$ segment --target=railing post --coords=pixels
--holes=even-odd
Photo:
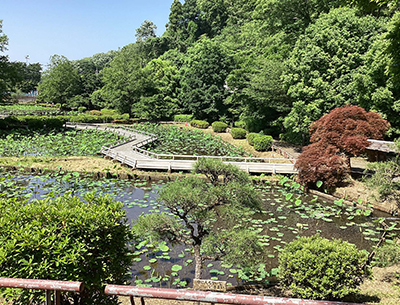
[[[45,290],[45,305],[52,305],[51,298],[51,290]]]
[[[61,292],[59,291],[55,291],[55,294],[54,298],[55,296],[54,303],[56,305],[61,305]]]

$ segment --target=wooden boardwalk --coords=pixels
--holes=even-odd
[[[106,156],[118,161],[133,168],[133,169],[179,171],[189,171],[193,170],[193,164],[200,158],[210,158],[219,159],[226,163],[230,163],[249,173],[293,174],[298,172],[294,168],[293,164],[295,160],[282,158],[261,158],[239,157],[211,156],[175,155],[157,154],[141,149],[142,146],[157,140],[157,135],[146,133],[122,126],[118,127],[113,127],[97,124],[79,124],[67,123],[66,127],[81,129],[92,129],[103,130],[113,132],[128,138],[122,142],[118,142],[102,147],[100,152]]]

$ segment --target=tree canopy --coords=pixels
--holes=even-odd
[[[332,110],[350,103],[381,114],[391,124],[387,137],[396,138],[400,133],[400,76],[398,52],[400,22],[398,1],[338,0],[331,1],[309,0],[216,0],[173,0],[165,32],[157,38],[154,24],[146,19],[136,31],[136,41],[104,57],[107,64],[97,65],[95,56],[73,62],[73,69],[78,72],[80,80],[76,91],[70,90],[73,96],[65,99],[70,107],[86,106],[90,109],[112,108],[135,117],[154,120],[170,119],[177,114],[191,114],[196,119],[243,124],[248,131],[260,131],[296,143],[307,144],[310,140],[308,131],[311,124]],[[41,87],[44,91],[53,86],[44,73]],[[51,95],[42,95],[44,100],[52,101]],[[75,85],[75,78],[71,78],[71,90]],[[59,91],[66,90],[60,86]]]

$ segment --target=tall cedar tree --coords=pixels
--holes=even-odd
[[[301,183],[310,187],[319,180],[324,182],[326,187],[333,187],[342,182],[350,170],[350,156],[358,156],[363,153],[369,145],[368,139],[382,139],[389,127],[388,122],[381,117],[379,113],[366,112],[362,107],[348,105],[333,110],[313,123],[310,128],[311,144],[305,148],[294,166],[299,170],[298,178]]]

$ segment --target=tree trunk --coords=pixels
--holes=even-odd
[[[194,248],[195,264],[195,275],[194,279],[201,279],[202,263],[202,261],[200,251],[200,245],[196,244],[195,246],[194,244]]]

